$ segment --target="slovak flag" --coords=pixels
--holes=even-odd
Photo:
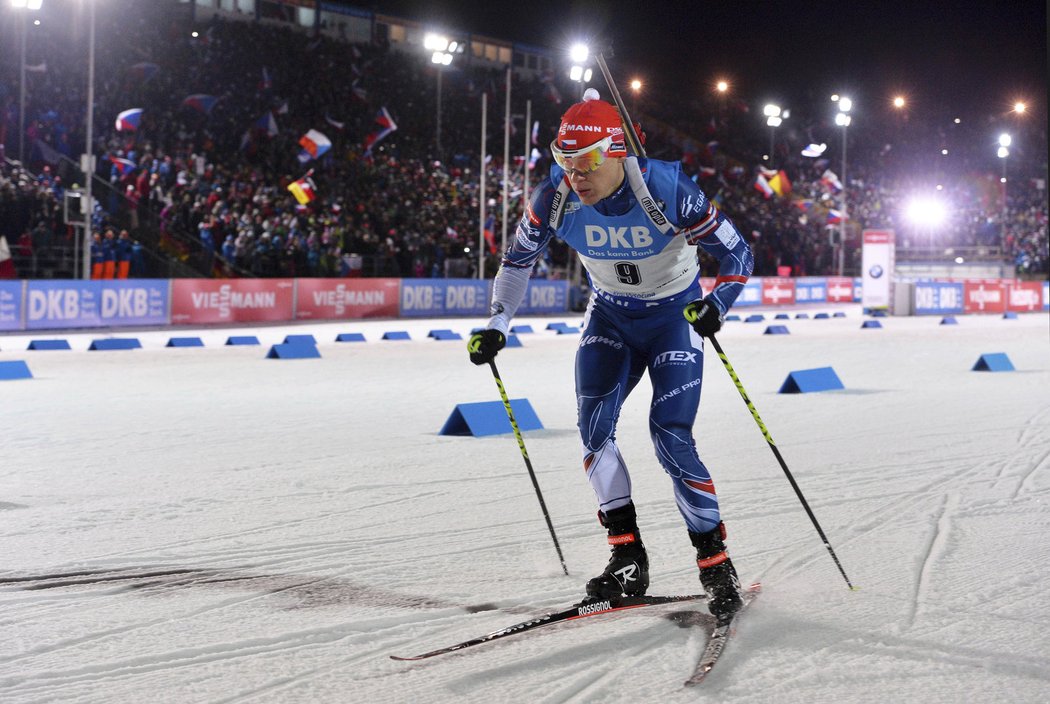
[[[139,126],[143,112],[142,108],[134,108],[120,112],[115,121],[115,129],[118,131],[135,131]]]
[[[329,139],[322,133],[311,128],[299,141],[300,146],[303,148],[298,157],[299,162],[304,164],[312,159],[317,159],[329,151],[332,145]]]
[[[376,144],[398,128],[385,106],[376,114],[375,124],[379,127],[364,138],[365,153],[363,154],[367,157],[371,155],[372,149]]]
[[[204,94],[192,94],[185,98],[182,103],[183,106],[187,106],[203,114],[208,115],[219,99],[215,96]]]

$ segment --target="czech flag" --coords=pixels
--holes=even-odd
[[[293,195],[300,205],[306,205],[316,198],[316,187],[311,177],[313,170],[311,170],[301,178],[289,184],[287,188]]]
[[[841,212],[835,209],[829,209],[827,215],[826,225],[838,224],[842,223],[843,219]]]
[[[764,175],[760,173],[758,174],[754,183],[754,188],[760,192],[767,200],[775,194]]]
[[[827,147],[826,143],[815,144],[817,143],[811,143],[804,148],[801,153],[804,156],[813,158],[820,157],[825,151]]]
[[[279,132],[278,126],[272,112],[268,111],[253,123],[253,128],[261,133],[265,133],[269,137],[275,137]]]
[[[331,149],[331,141],[322,133],[311,128],[299,141],[299,145],[303,148],[298,156],[298,160],[304,164],[312,159],[317,159]]]
[[[183,100],[182,105],[189,107],[205,115],[209,115],[214,106],[218,101],[218,97],[205,94],[191,94]]]
[[[136,169],[137,165],[129,159],[116,157],[110,157],[110,160],[118,174],[122,176]]]
[[[375,124],[379,127],[364,138],[365,153],[363,154],[367,157],[371,155],[372,149],[376,144],[398,128],[385,106],[376,114]]]
[[[115,120],[115,129],[118,131],[133,131],[137,130],[141,120],[143,109],[139,108],[134,108],[120,112]]]

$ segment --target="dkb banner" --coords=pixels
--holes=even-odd
[[[23,302],[23,281],[2,281],[0,285],[0,330],[22,330],[21,314]]]
[[[31,330],[85,327],[142,325],[165,325],[169,323],[167,302],[169,282],[165,280],[126,280],[96,281],[29,281],[26,299],[26,328]]]
[[[490,282],[470,279],[403,279],[401,287],[401,317],[476,316],[488,315]]]
[[[528,288],[524,302],[518,310],[518,314],[529,314],[562,313],[568,310],[568,282],[563,280],[554,281],[539,279],[531,279]]]

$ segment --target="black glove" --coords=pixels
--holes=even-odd
[[[474,334],[469,338],[467,346],[470,360],[475,366],[489,363],[506,344],[506,338],[503,333],[495,329],[485,329]]]
[[[724,317],[718,308],[712,303],[706,300],[698,300],[690,303],[685,307],[683,312],[686,319],[697,333],[704,337],[710,337],[720,330],[724,321]]]

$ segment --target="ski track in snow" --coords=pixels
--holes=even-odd
[[[142,331],[143,350],[127,353],[85,353],[96,332],[0,336],[0,359],[27,359],[35,379],[0,384],[0,403],[19,410],[7,422],[9,462],[0,467],[0,630],[0,702],[18,704],[134,701],[276,704],[287,702],[595,702],[612,698],[668,702],[869,702],[1050,701],[1050,546],[1050,412],[1046,314],[1021,315],[1017,321],[967,315],[947,331],[930,318],[885,319],[883,331],[859,330],[860,310],[847,306],[847,319],[791,321],[791,337],[764,337],[760,326],[730,323],[719,338],[851,579],[861,590],[850,593],[714,354],[708,362],[696,442],[719,488],[732,554],[744,581],[763,581],[765,594],[743,616],[720,664],[698,689],[681,688],[706,643],[707,617],[679,604],[571,622],[413,664],[389,661],[485,633],[574,602],[608,555],[579,462],[572,383],[573,338],[545,331],[546,319],[524,319],[538,332],[520,336],[527,349],[502,352],[500,370],[512,398],[528,397],[546,427],[524,436],[572,575],[563,576],[513,437],[445,438],[436,433],[456,402],[499,401],[490,374],[467,363],[462,347],[422,339],[430,328],[470,329],[479,321],[368,321],[237,330],[261,337],[262,349],[221,348],[231,330],[203,330],[204,350],[163,350],[171,331]],[[643,380],[624,406],[618,437],[631,473],[653,575],[652,593],[694,593],[700,586],[666,478],[655,463],[647,430],[648,382]],[[796,396],[775,393],[789,370],[831,365],[845,382],[845,391]],[[316,334],[322,360],[264,361],[265,346],[292,333]],[[969,372],[980,353],[1007,351],[1017,373]],[[74,352],[18,353],[35,337],[68,337]],[[324,341],[348,330],[363,330],[371,343],[341,346]],[[385,329],[409,329],[411,342],[375,342]]]

